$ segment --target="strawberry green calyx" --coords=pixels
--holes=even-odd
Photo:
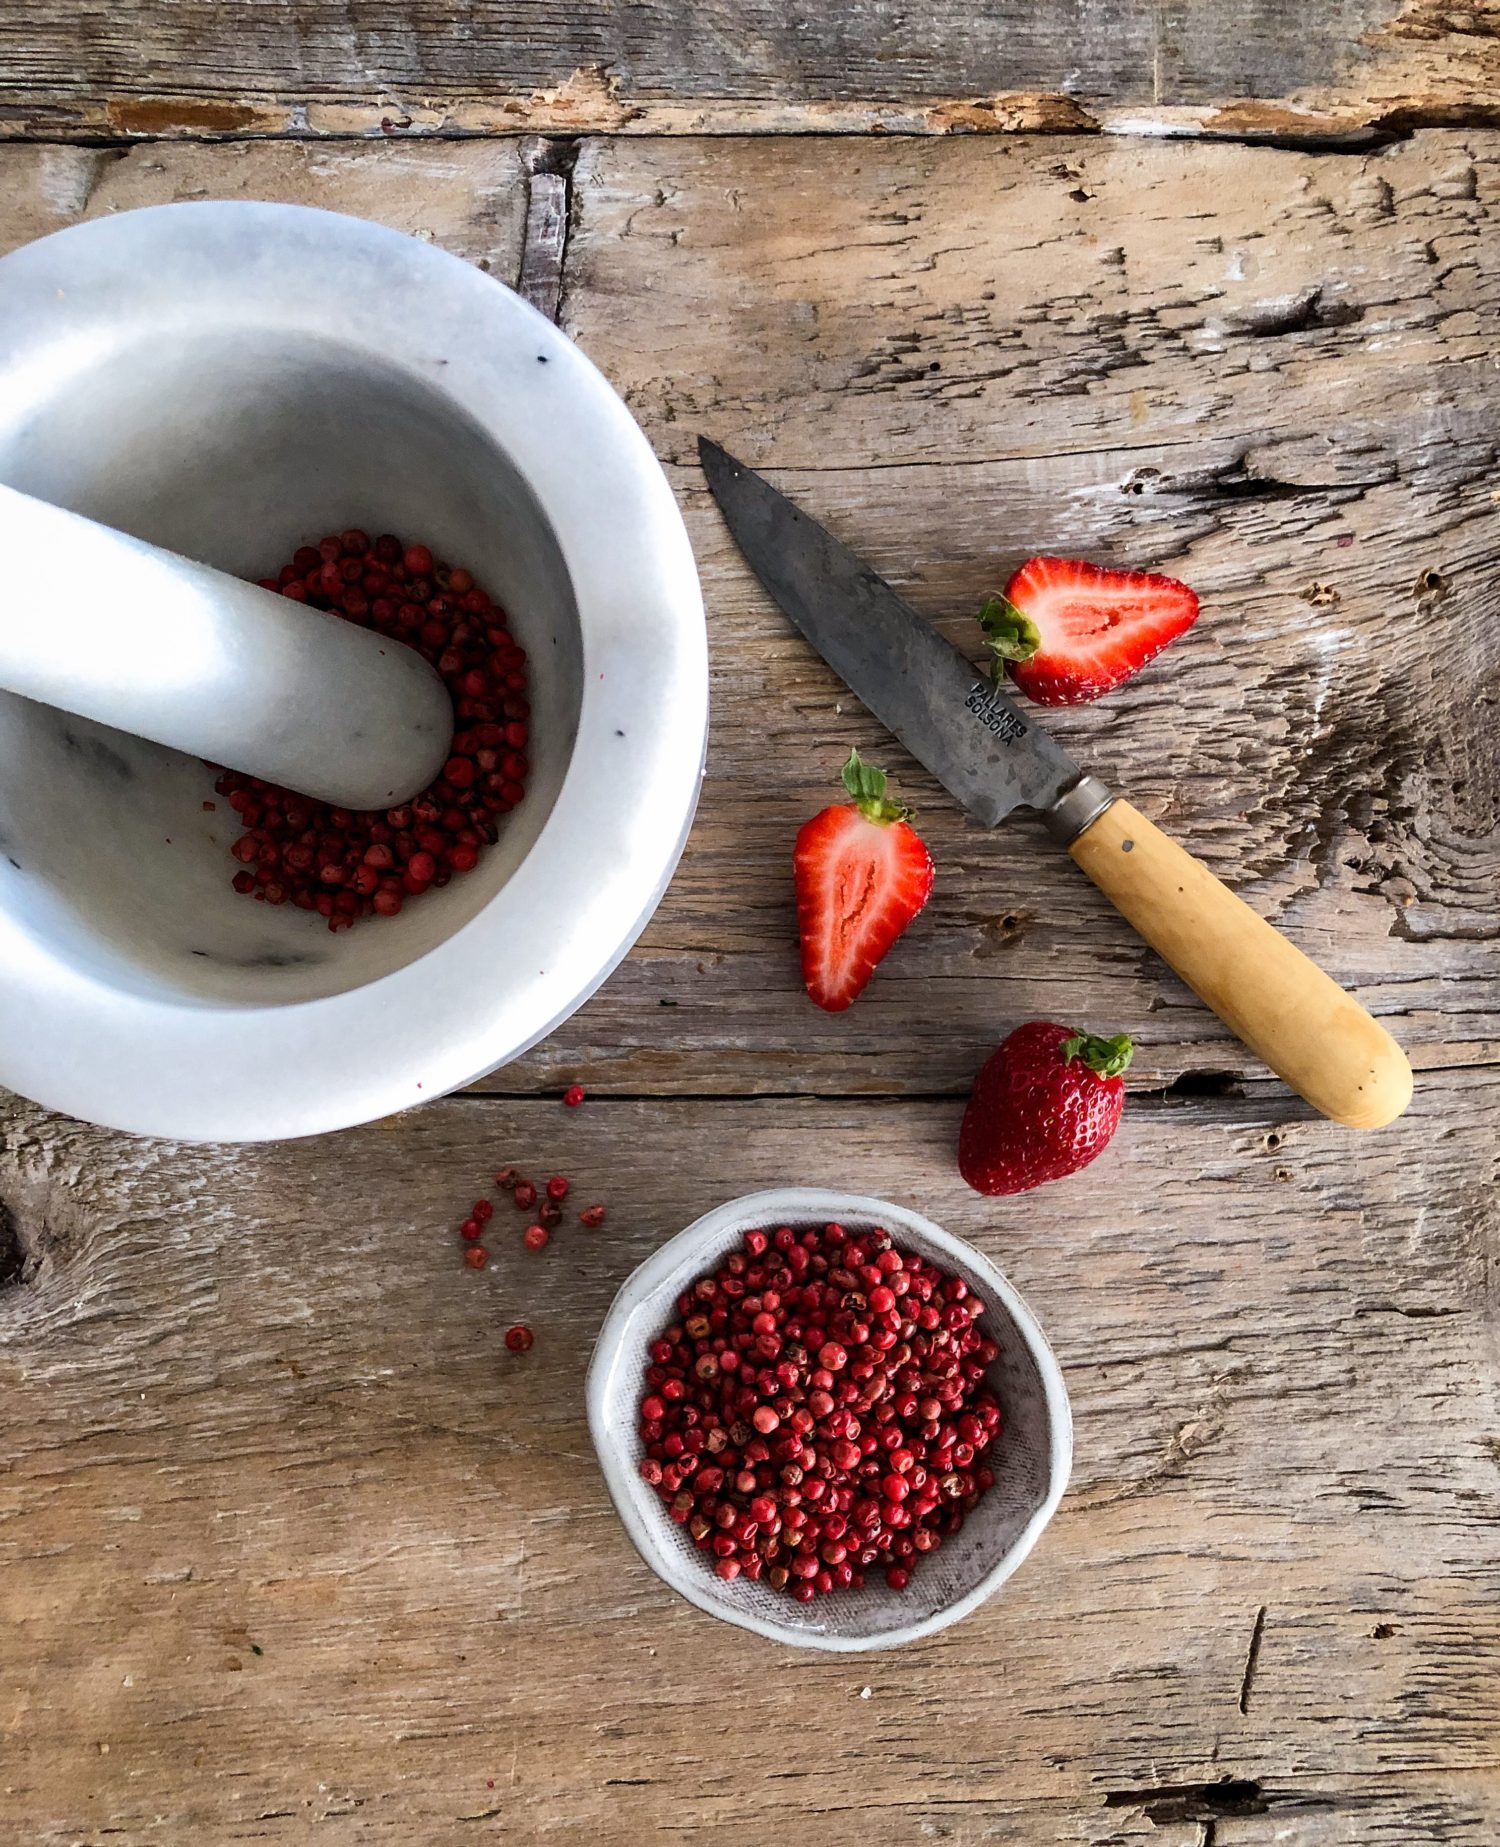
[[[1041,648],[1041,634],[1036,624],[1004,594],[995,594],[987,599],[977,615],[994,657],[993,670],[996,680],[1002,676],[1004,662],[1020,663],[1030,660]]]
[[[1131,1063],[1134,1048],[1131,1038],[1123,1033],[1107,1038],[1079,1032],[1064,1041],[1058,1050],[1065,1063],[1077,1058],[1101,1077],[1110,1078],[1120,1076]]]
[[[856,750],[852,750],[842,772],[844,786],[862,815],[873,823],[886,824],[907,819],[911,811],[904,806],[886,799],[887,777],[884,771],[863,761]]]

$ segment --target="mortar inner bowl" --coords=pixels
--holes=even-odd
[[[0,440],[0,478],[27,492],[248,579],[272,573],[300,545],[350,526],[394,532],[470,569],[504,608],[527,655],[532,709],[528,793],[475,869],[408,905],[396,919],[368,919],[335,936],[317,914],[254,902],[231,891],[238,822],[200,760],[0,692],[0,902],[25,929],[98,982],[191,1003],[269,1006],[347,992],[413,962],[464,925],[496,895],[536,841],[562,785],[577,732],[582,670],[579,619],[567,568],[548,521],[500,440],[435,384],[362,349],[308,333],[259,334],[236,326],[173,339],[146,338],[61,375],[31,402],[23,426]],[[66,559],[58,560],[59,620],[66,620]]]

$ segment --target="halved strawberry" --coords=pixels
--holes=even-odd
[[[829,1012],[846,1009],[864,988],[878,963],[925,904],[935,875],[928,849],[906,821],[907,810],[886,799],[886,775],[852,753],[841,774],[854,803],[827,807],[801,827],[795,844],[794,865],[804,982],[814,1002]]]
[[[1197,619],[1199,599],[1187,585],[1166,576],[1106,569],[1087,562],[1043,556],[1028,559],[1011,578],[1002,596],[989,598],[978,614],[992,650],[1014,680],[1034,703],[1062,705],[1091,701],[1121,685]]]

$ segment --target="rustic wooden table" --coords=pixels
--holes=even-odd
[[[140,203],[220,195],[302,200],[386,220],[521,283],[623,390],[673,476],[702,566],[712,641],[715,722],[702,810],[680,872],[641,945],[596,999],[526,1059],[419,1113],[307,1144],[230,1150],[133,1142],[8,1099],[0,1128],[0,1838],[9,1843],[643,1841],[1493,1845],[1500,1836],[1500,1392],[1496,1330],[1500,882],[1500,373],[1500,86],[1495,1],[1069,5],[691,4],[142,4],[90,12],[22,0],[0,22],[0,246]],[[609,1295],[645,1251],[719,1198],[785,1179],[849,1184],[916,1204],[981,1244],[1030,1296],[1064,1361],[1078,1421],[1074,1485],[1036,1557],[992,1605],[930,1643],[856,1662],[780,1652],[678,1604],[638,1563],[605,1499],[581,1417],[581,1370]],[[1419,1071],[1410,1115],[1366,1140],[1318,1120],[1250,1060],[1027,823],[974,831],[792,635],[746,574],[708,503],[692,455],[700,428],[773,473],[955,633],[1022,545],[1168,567],[1199,586],[1205,619],[1131,689],[1056,729],[1390,1021]],[[932,905],[850,1015],[819,1016],[798,989],[787,847],[853,743],[887,761],[917,798],[940,871]],[[1008,1026],[1036,1014],[1131,1030],[1141,1044],[1124,1129],[1094,1168],[1027,1198],[986,1204],[957,1180],[953,1136],[970,1075]],[[496,1164],[518,1158],[612,1201],[610,1225],[475,1275],[457,1265],[452,1225]],[[521,1315],[538,1343],[518,1360],[498,1336]]]

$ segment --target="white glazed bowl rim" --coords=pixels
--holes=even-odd
[[[24,405],[28,381],[112,338],[119,277],[138,277],[152,304],[172,303],[185,331],[204,326],[206,310],[256,330],[339,339],[441,389],[483,427],[503,431],[503,446],[547,517],[571,579],[581,627],[583,682],[576,741],[562,788],[531,852],[486,907],[437,947],[392,973],[333,996],[292,1004],[218,1006],[102,984],[0,915],[0,1082],[44,1104],[116,1129],[188,1140],[263,1140],[323,1132],[378,1118],[458,1089],[541,1040],[599,986],[639,935],[676,867],[696,805],[707,733],[707,646],[699,581],[682,517],[658,460],[619,396],[573,343],[511,290],[444,250],[362,219],[294,205],[214,201],[147,207],[70,227],[0,258],[0,331],[9,336],[7,397]],[[551,416],[506,417],[507,403],[528,379],[546,376]],[[347,1049],[375,1034],[380,1056],[352,1059]],[[271,288],[273,269],[277,318],[252,321]],[[635,717],[626,746],[618,744],[624,708]]]
[[[591,1436],[610,1496],[631,1540],[647,1565],[669,1586],[706,1613],[776,1641],[835,1652],[858,1652],[898,1646],[944,1629],[982,1604],[1014,1573],[1034,1547],[1065,1493],[1072,1463],[1072,1413],[1060,1367],[1031,1309],[998,1269],[974,1247],[913,1210],[873,1197],[817,1188],[793,1187],[764,1190],[735,1198],[706,1213],[644,1260],[621,1286],[600,1328],[586,1378],[586,1403]],[[657,1540],[669,1518],[651,1490],[639,1485],[632,1460],[622,1452],[609,1411],[621,1389],[639,1390],[638,1381],[622,1381],[620,1368],[635,1365],[643,1324],[648,1336],[672,1318],[668,1308],[685,1282],[697,1276],[710,1259],[705,1253],[728,1236],[761,1226],[818,1222],[880,1225],[924,1254],[939,1257],[981,1292],[991,1316],[998,1307],[1030,1354],[1041,1380],[1049,1425],[1047,1494],[1015,1540],[971,1586],[932,1614],[905,1625],[866,1634],[828,1634],[770,1620],[756,1611],[713,1599],[694,1570],[679,1571]]]

